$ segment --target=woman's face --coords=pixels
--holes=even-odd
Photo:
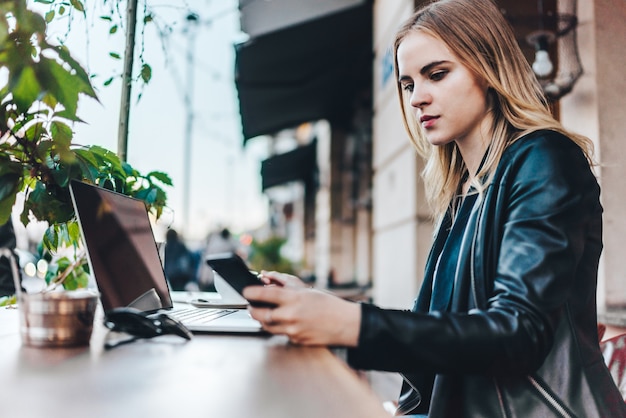
[[[487,101],[487,88],[485,83],[478,81],[474,76],[447,47],[444,42],[418,30],[411,33],[402,40],[397,50],[397,58],[400,84],[417,119],[428,141],[433,145],[440,146],[455,141],[461,149],[476,146],[482,149],[481,143],[485,142],[483,138],[489,131],[491,125]]]

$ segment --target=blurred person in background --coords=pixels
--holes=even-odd
[[[5,257],[0,257],[0,297],[7,296],[15,295],[15,284],[9,259]],[[16,264],[18,264],[17,257],[14,251],[16,247],[16,239],[12,222],[10,219],[8,222],[0,226],[0,248],[6,248],[10,250],[16,258]]]
[[[207,256],[222,253],[235,252],[240,254],[239,247],[237,242],[228,228],[224,227],[212,232],[208,235],[203,249],[200,256],[197,279],[198,284],[201,291],[216,291],[215,283],[214,272],[204,261]]]
[[[177,231],[173,229],[169,229],[166,234],[165,255],[164,270],[172,291],[195,290],[195,278],[197,267],[197,260],[193,253],[187,247],[181,239]]]

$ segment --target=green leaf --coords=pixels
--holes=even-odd
[[[56,228],[53,226],[49,226],[44,233],[43,240],[43,244],[45,248],[52,252],[56,251],[58,247],[58,236]]]
[[[65,14],[66,9],[62,4],[59,8],[59,14],[61,15]]]
[[[84,14],[85,11],[84,6],[82,2],[78,0],[70,0],[71,5],[77,10],[80,12],[82,12]]]
[[[155,202],[157,197],[157,190],[154,188],[146,188],[148,189],[141,190],[135,193],[135,197],[145,201],[146,203],[151,204]]]
[[[17,297],[16,295],[12,295],[10,296],[6,296],[0,297],[0,307],[5,306],[13,305],[17,303]]]
[[[98,168],[98,161],[90,150],[85,148],[80,148],[73,151],[76,153],[78,159],[84,164],[95,168]]]
[[[121,57],[118,53],[112,52],[109,53],[109,54],[112,58],[117,59],[121,59]]]
[[[37,182],[35,188],[29,194],[24,204],[24,211],[22,214],[22,222],[25,216],[28,221],[28,211],[32,212],[33,216],[40,221],[47,221],[51,224],[57,224],[64,223],[72,219],[74,215],[74,211],[71,202],[68,189],[64,188],[59,190],[49,191],[42,183]]]
[[[29,126],[25,132],[25,136],[24,137],[27,141],[32,143],[36,143],[40,141],[42,136],[46,136],[47,132],[44,126],[44,122],[37,122]]]
[[[0,45],[6,45],[8,37],[9,37],[9,28],[8,24],[5,19],[3,19],[1,15],[0,18]],[[4,51],[0,51],[0,62],[5,63],[3,62],[7,62],[7,55]]]
[[[59,103],[55,95],[51,94],[48,92],[43,92],[43,97],[40,98],[40,101],[51,109],[53,109],[57,108],[58,103]]]
[[[76,221],[72,221],[67,224],[67,226],[69,241],[74,247],[78,247],[79,244],[81,239],[81,235],[79,226],[77,222]]]
[[[75,290],[78,288],[78,284],[76,280],[75,274],[72,272],[71,274],[67,276],[63,282],[63,288],[67,290]]]
[[[111,26],[109,30],[109,34],[114,34],[116,33],[118,29],[118,25],[115,25]]]
[[[129,177],[137,177],[139,174],[130,164],[126,162],[122,162],[122,166],[124,171],[128,178]]]
[[[89,278],[83,266],[80,266],[73,270],[63,283],[63,287],[67,290],[75,290],[79,288],[83,288],[87,287]]]
[[[28,66],[23,68],[23,69],[15,81],[15,83],[11,88],[13,95],[13,99],[18,108],[18,113],[26,113],[32,104],[37,100],[40,93],[41,87],[37,79],[34,69]]]
[[[43,17],[39,13],[33,12],[29,10],[26,14],[22,16],[22,29],[29,32],[29,33],[45,35],[46,31],[46,23]]]
[[[148,84],[152,77],[152,70],[150,66],[148,64],[144,63],[142,66],[141,71],[141,77],[145,84]]]
[[[101,18],[99,19],[107,21],[112,21],[112,18],[113,17],[104,15],[99,17]]]
[[[78,287],[82,288],[86,288],[88,286],[89,282],[89,275],[87,271],[88,267],[88,265],[86,265],[76,271],[79,273],[75,273],[76,277],[76,280],[78,284]]]
[[[59,121],[53,121],[50,125],[50,132],[53,139],[55,143],[55,148],[59,151],[69,149],[73,136],[73,132],[71,128],[66,124]]]
[[[77,78],[76,81],[80,83],[79,92],[83,93],[94,99],[98,100],[97,96],[94,90],[89,76],[82,66],[71,56],[67,47],[63,46],[57,46],[59,47],[54,47],[54,49],[62,60],[69,65]]]
[[[59,64],[54,60],[42,58],[40,64],[40,69],[38,72],[38,78],[43,88],[51,94],[64,106],[65,110],[71,114],[76,114],[77,110],[79,93],[83,92],[84,84],[77,75],[71,73],[65,68]]]
[[[103,84],[105,86],[106,86],[110,85],[113,81],[115,77],[110,77],[110,78],[106,80]]]
[[[0,176],[0,226],[7,222],[11,218],[12,208],[15,203],[17,194],[21,188],[21,176],[14,173],[8,173]]]
[[[49,264],[48,269],[46,273],[45,280],[47,284],[49,284],[57,277],[59,270],[59,269],[58,265],[54,264]]]
[[[49,155],[54,143],[52,140],[42,140],[37,144],[36,153],[37,158],[41,160],[45,160]]]
[[[72,263],[70,259],[68,257],[62,256],[64,257],[60,257],[57,261],[57,265],[58,264],[60,272],[62,272],[68,268]]]
[[[22,171],[22,166],[20,162],[12,160],[7,154],[0,154],[0,198],[4,197],[3,196],[2,191],[2,185],[10,183],[12,182],[2,178],[6,175],[14,174],[15,175],[21,175]]]
[[[81,118],[76,115],[65,109],[55,113],[55,116],[72,121],[73,122],[84,122]]]
[[[146,177],[155,179],[166,185],[170,186],[174,185],[169,175],[163,172],[157,171],[152,171],[147,174]]]
[[[45,20],[48,24],[49,23],[53,21],[55,16],[55,11],[53,10],[51,10],[45,14]]]
[[[62,223],[64,224],[59,224],[55,225],[59,238],[59,243],[64,245],[69,244],[73,244],[70,239],[70,237],[68,229],[68,223]],[[69,263],[69,258],[68,261]]]
[[[71,178],[71,166],[64,165],[52,171],[52,174],[55,181],[59,186],[64,187],[68,185]]]
[[[78,100],[78,91],[77,86],[70,73],[54,60],[43,57],[38,66],[37,73],[37,78],[41,86],[42,91],[50,95],[67,110],[72,113],[76,113]]]

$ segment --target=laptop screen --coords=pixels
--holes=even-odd
[[[72,181],[70,188],[75,209],[81,229],[88,256],[91,271],[95,278],[105,312],[113,308],[128,306],[143,296],[157,293],[162,308],[172,308],[172,303],[167,282],[158,252],[146,206],[143,201],[93,185],[77,181]]]

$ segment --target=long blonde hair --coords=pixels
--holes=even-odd
[[[481,192],[490,182],[489,174],[493,173],[505,149],[519,138],[530,132],[541,129],[549,129],[563,133],[580,146],[591,164],[594,144],[586,137],[566,131],[559,121],[555,120],[550,112],[547,100],[517,42],[510,26],[492,0],[439,0],[430,3],[417,10],[398,30],[393,47],[398,95],[405,127],[412,142],[420,155],[426,159],[426,165],[422,173],[428,201],[436,217],[440,218],[454,199],[466,168],[455,142],[442,146],[432,146],[427,140],[409,105],[399,80],[397,57],[398,47],[408,34],[420,31],[444,42],[461,63],[488,85],[488,102],[493,115],[492,138],[485,160],[479,172],[475,174],[474,186]]]

